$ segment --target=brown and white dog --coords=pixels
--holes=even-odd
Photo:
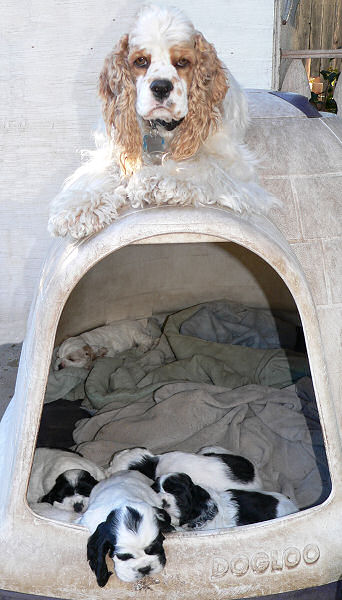
[[[88,153],[89,160],[75,172],[52,203],[48,229],[54,235],[70,235],[77,239],[98,231],[117,218],[122,209],[166,204],[190,206],[218,204],[239,212],[265,212],[277,202],[256,184],[254,170],[254,159],[243,143],[244,134],[248,122],[246,97],[231,74],[218,57],[214,48],[182,12],[174,8],[150,5],[142,7],[130,32],[123,35],[113,50],[106,58],[100,76],[99,93],[103,103],[104,133],[97,135],[98,145],[96,150]]]

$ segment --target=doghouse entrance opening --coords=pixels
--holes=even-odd
[[[178,449],[193,452],[204,446],[218,445],[246,456],[259,465],[265,484],[264,489],[283,493],[293,498],[302,509],[325,501],[330,492],[330,479],[300,317],[294,299],[282,279],[264,260],[237,243],[130,244],[98,262],[79,282],[66,302],[58,326],[55,342],[56,348],[66,339],[107,323],[124,320],[146,320],[155,343],[146,351],[133,347],[114,357],[103,356],[95,359],[90,370],[74,367],[55,370],[56,350],[53,355],[36,447],[73,448],[102,467],[107,465],[114,452],[129,447],[144,446],[157,453]]]

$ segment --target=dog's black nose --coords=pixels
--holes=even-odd
[[[160,79],[162,80],[155,80],[151,83],[150,88],[152,92],[156,99],[161,100],[163,100],[167,98],[172,90],[173,90],[173,85],[171,81],[164,79]]]
[[[83,512],[82,511],[84,507],[83,503],[82,502],[78,502],[74,504],[74,511],[77,513]]]
[[[151,570],[151,566],[146,566],[146,567],[138,569],[139,572],[143,575],[144,575],[144,576],[149,574]]]

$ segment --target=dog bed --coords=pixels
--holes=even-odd
[[[177,450],[195,451],[203,445],[217,444],[242,453],[257,463],[265,482],[265,488],[290,495],[302,507],[317,503],[329,495],[330,483],[323,442],[313,391],[308,384],[309,367],[306,354],[295,352],[298,338],[298,322],[292,313],[273,314],[268,310],[250,308],[223,300],[190,307],[168,316],[157,346],[145,354],[134,348],[114,357],[97,359],[90,373],[83,369],[67,368],[50,373],[46,394],[46,402],[63,395],[68,400],[80,399],[93,415],[76,423],[73,436],[77,451],[101,465],[106,465],[115,451],[128,447],[147,446],[154,452]],[[292,384],[298,381],[298,391]]]

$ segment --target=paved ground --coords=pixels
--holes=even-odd
[[[21,344],[5,344],[0,346],[0,420],[8,404],[14,393],[15,384],[21,349]]]

